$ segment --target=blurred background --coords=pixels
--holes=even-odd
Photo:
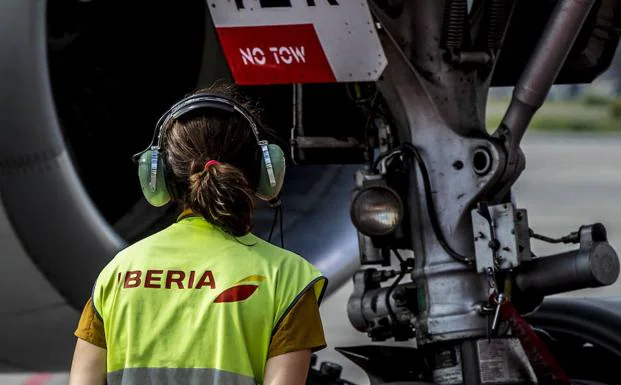
[[[546,103],[537,113],[523,141],[522,148],[526,156],[527,167],[514,188],[518,206],[528,209],[530,225],[537,233],[559,236],[576,230],[582,224],[601,222],[607,227],[611,244],[619,251],[621,246],[621,56],[617,54],[609,70],[591,84],[554,86]],[[371,343],[365,336],[352,328],[346,315],[346,302],[352,290],[352,284],[346,284],[326,299],[321,309],[329,347],[318,354],[318,361],[331,360],[343,366],[343,378],[362,385],[369,384],[364,373],[332,349],[336,346],[348,346]],[[0,384],[23,385],[64,384],[69,379],[66,372],[54,373],[32,373],[0,374]],[[26,258],[14,258],[24,251],[13,233],[0,204],[0,267],[12,260],[26,261]],[[490,132],[498,126],[509,103],[512,88],[495,88],[490,91],[487,113],[487,126]],[[621,287],[618,283],[610,287],[564,294],[575,296],[612,296],[621,294]],[[73,324],[65,326],[58,338],[69,344],[74,344]],[[553,252],[550,247],[533,240],[533,250],[538,256]],[[554,246],[554,253],[558,252],[558,246]],[[46,315],[53,318],[53,311]],[[80,315],[76,312],[75,323]],[[67,361],[67,371],[71,363]]]

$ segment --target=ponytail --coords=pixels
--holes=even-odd
[[[199,213],[208,221],[220,227],[227,232],[235,236],[241,236],[251,232],[255,205],[254,194],[241,170],[229,164],[213,164],[206,167],[193,162],[189,179],[189,193],[187,199],[187,204],[192,211]]]

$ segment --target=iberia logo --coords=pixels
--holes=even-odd
[[[251,275],[235,283],[235,286],[225,290],[214,300],[214,303],[226,303],[243,301],[247,299],[256,291],[259,286],[260,282],[264,281],[267,277],[260,275]],[[256,282],[253,284],[248,284],[252,282]]]

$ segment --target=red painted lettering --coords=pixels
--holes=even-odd
[[[185,277],[185,273],[182,271],[168,271],[167,274],[165,287],[166,289],[170,289],[172,285],[173,282],[176,283],[179,289],[183,289],[183,282],[182,282]]]
[[[213,275],[211,271],[208,270],[204,272],[196,286],[195,289],[199,289],[204,286],[210,286],[211,289],[215,289],[216,285],[215,286],[215,281]]]
[[[186,272],[178,270],[151,270],[141,271],[137,270],[135,271],[126,271],[123,281],[123,288],[134,288],[142,286],[146,288],[162,288],[171,289],[175,284],[178,289],[190,288],[200,289],[206,286],[212,289],[216,288],[215,280],[212,271],[208,270],[203,273],[197,280],[195,271]],[[118,273],[117,278],[121,278],[123,273]],[[184,285],[184,280],[188,277],[187,285]],[[196,287],[193,286],[196,282]]]
[[[134,288],[140,286],[141,282],[141,278],[142,272],[140,271],[128,271],[127,273],[126,271],[125,279],[124,288]]]
[[[145,283],[145,287],[148,288],[159,288],[162,286],[158,283],[161,279],[162,278],[158,276],[153,276],[156,274],[162,274],[164,270],[148,270],[146,274]]]
[[[195,276],[195,272],[194,271],[190,271],[189,279],[188,288],[192,288],[194,281]]]

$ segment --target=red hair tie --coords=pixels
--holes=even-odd
[[[221,165],[221,163],[215,160],[210,160],[206,162],[204,166],[204,170],[207,170],[210,166],[215,165]]]

